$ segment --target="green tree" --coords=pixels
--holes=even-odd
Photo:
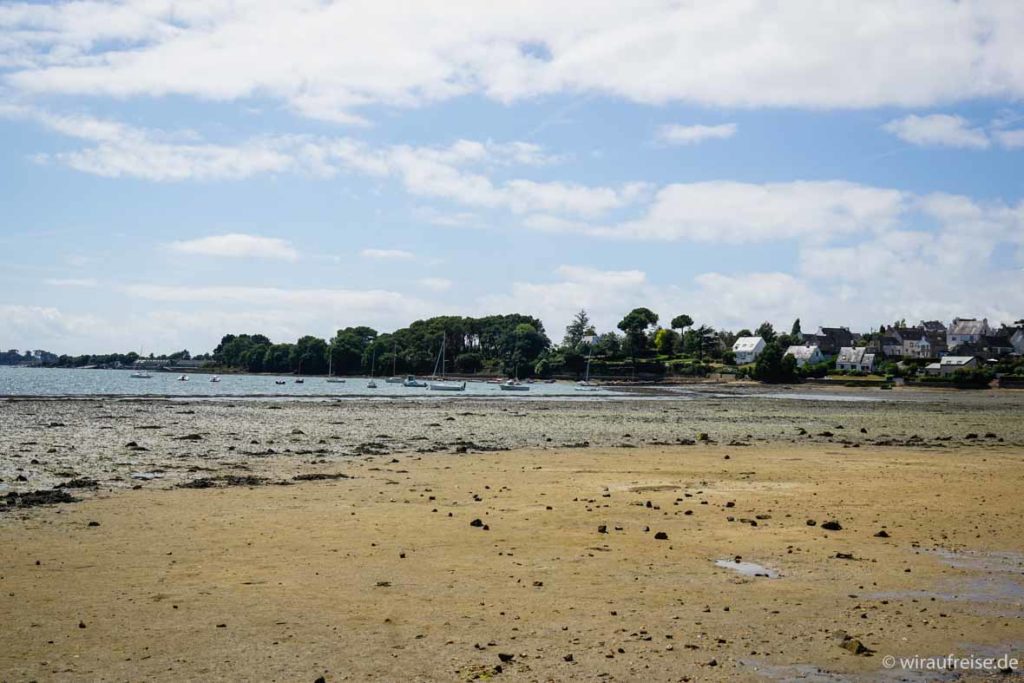
[[[671,321],[671,327],[674,331],[677,329],[681,331],[692,326],[694,322],[690,316],[685,314],[681,314],[674,317]]]
[[[457,356],[455,360],[455,366],[458,371],[464,373],[478,373],[484,366],[482,358],[479,353],[471,352],[466,352]]]
[[[793,382],[796,378],[796,359],[792,356],[784,355],[784,351],[777,343],[773,342],[767,344],[757,359],[753,372],[753,377],[760,381],[770,383]]]
[[[635,364],[636,355],[642,355],[647,347],[647,330],[658,323],[658,315],[646,308],[641,307],[634,309],[629,313],[616,326],[625,333],[628,349]]]
[[[678,335],[672,330],[664,328],[660,328],[655,332],[654,339],[654,344],[658,353],[662,355],[669,356],[674,353],[679,341]]]
[[[309,335],[300,338],[290,351],[290,367],[298,374],[326,374],[328,367],[328,346],[325,340]]]
[[[777,336],[772,324],[770,322],[764,321],[755,331],[754,336],[760,336],[767,344],[775,341]]]
[[[575,349],[581,344],[584,337],[595,334],[589,317],[585,310],[581,309],[578,313],[576,313],[573,320],[566,328],[565,336],[563,340],[563,346],[570,349]]]
[[[796,318],[791,328],[790,336],[794,338],[800,338],[802,334],[800,319]]]
[[[339,330],[331,341],[326,363],[330,364],[332,371],[336,374],[358,374],[369,370],[368,364],[364,369],[364,358],[371,344],[377,337],[377,330],[364,326],[350,327]]]

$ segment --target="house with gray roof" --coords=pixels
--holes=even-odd
[[[965,343],[974,344],[980,341],[982,337],[991,334],[992,330],[988,324],[987,319],[978,320],[976,319],[954,318],[947,332],[947,344],[950,351],[955,350],[957,346]]]
[[[874,370],[876,355],[868,352],[867,347],[842,347],[839,352],[836,359],[836,369],[840,370],[870,372]]]
[[[813,365],[824,361],[825,357],[818,346],[793,345],[788,347],[784,356],[793,356],[796,362],[797,367],[802,367],[808,364]]]

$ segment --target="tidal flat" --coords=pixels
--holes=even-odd
[[[895,392],[875,401],[706,394],[607,401],[376,401],[91,399],[9,400],[0,406],[0,617],[5,625],[0,680],[193,680],[231,677],[252,680],[792,680],[934,680],[934,672],[886,671],[882,657],[1024,651],[1024,498],[1024,396],[1014,392]],[[988,680],[979,672],[958,680]]]

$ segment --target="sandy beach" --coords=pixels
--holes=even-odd
[[[712,398],[700,401],[347,403],[78,400],[4,402],[0,408],[7,501],[29,501],[17,495],[59,486],[79,502],[33,507],[10,504],[0,515],[1,680],[475,680],[986,680],[1000,673],[956,674],[885,669],[886,655],[1024,654],[1024,544],[1020,532],[1024,445],[1019,398],[1013,395],[933,393],[876,402]]]

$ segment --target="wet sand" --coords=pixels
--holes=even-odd
[[[46,455],[107,478],[95,488],[69,490],[81,502],[0,512],[0,617],[4,626],[0,680],[438,680],[874,680],[936,680],[935,673],[886,672],[882,656],[1024,652],[1024,539],[1020,532],[1024,454],[1012,411],[988,410],[983,398],[949,416],[949,402],[912,407],[770,403],[763,407],[628,403],[615,406],[483,406],[450,404],[379,410],[373,415],[329,405],[221,405],[150,402],[38,402],[7,404],[0,415],[25,431],[5,431],[4,444],[31,477],[17,485],[28,491],[53,476]],[[166,467],[162,479],[122,480],[120,461]],[[773,578],[734,571],[735,559],[763,567]],[[591,435],[591,447],[566,447],[577,429]],[[49,438],[75,446],[73,453],[47,453]],[[442,433],[414,442],[428,419]],[[355,452],[369,433],[382,452]],[[111,414],[112,430],[90,427],[100,415]],[[877,652],[870,656],[850,652],[852,639]],[[237,454],[242,447],[277,450],[261,456]],[[123,451],[131,435],[149,451]],[[203,478],[208,488],[176,487]],[[307,481],[309,474],[345,477]],[[139,430],[154,418],[161,429]]]

